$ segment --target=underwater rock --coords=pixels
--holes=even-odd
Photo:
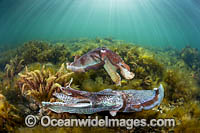
[[[104,47],[103,48],[99,48],[92,50],[80,57],[75,57],[74,62],[70,64],[68,62],[67,65],[67,69],[68,69],[75,72],[85,72],[91,69],[98,69],[102,67],[104,67],[104,68],[110,76],[113,81],[118,85],[121,85],[121,78],[117,72],[115,72],[119,69],[124,78],[129,79],[131,79],[135,77],[134,73],[130,72],[130,67],[126,64],[124,62],[119,55]]]
[[[72,80],[71,80],[69,84],[65,89],[65,87],[61,87],[62,93],[54,93],[53,95],[63,102],[42,102],[43,107],[47,107],[48,108],[54,112],[59,113],[67,112],[71,113],[86,114],[92,114],[97,112],[106,111],[110,111],[111,116],[115,116],[118,111],[125,112],[132,112],[146,110],[152,109],[154,107],[160,104],[164,96],[164,89],[162,85],[161,84],[159,88],[155,88],[154,90],[118,90],[106,89],[99,92],[95,92],[79,91],[74,89],[70,87]]]

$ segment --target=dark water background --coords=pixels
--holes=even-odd
[[[165,46],[169,45],[178,48],[184,47],[186,45],[190,45],[193,47],[200,48],[200,0],[0,0],[0,45],[17,45],[26,41],[33,40],[64,40],[73,38],[86,37],[90,38],[101,37],[113,37],[113,38],[144,45]]]

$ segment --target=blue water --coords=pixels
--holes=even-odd
[[[97,37],[112,37],[115,39],[127,40],[126,41],[144,45],[164,46],[168,45],[180,48],[186,45],[190,45],[193,47],[200,47],[200,0],[0,0],[0,45],[7,44],[17,44],[32,40],[62,40],[83,37],[93,38]]]

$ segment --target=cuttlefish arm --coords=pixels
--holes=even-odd
[[[130,71],[130,69],[127,64],[126,64],[123,62],[116,65],[120,68],[120,72],[125,79],[131,79],[135,77],[135,74],[134,73]]]
[[[101,58],[105,63],[104,67],[106,65],[106,61],[108,65],[106,66],[109,66],[111,68],[116,68],[112,70],[115,71],[118,69],[120,69],[120,71],[122,75],[125,79],[129,79],[129,80],[134,78],[135,74],[134,73],[130,71],[130,67],[125,63],[119,55],[108,49],[104,48],[102,48],[101,53]],[[108,71],[113,71],[110,69],[105,70],[108,72]],[[117,74],[112,75],[114,76]],[[112,76],[110,74],[108,75]],[[111,73],[113,72],[109,72]],[[118,77],[117,75],[116,77]]]
[[[117,72],[117,67],[111,64],[109,60],[107,59],[105,59],[104,69],[105,69],[108,74],[111,78],[112,80],[115,84],[120,86],[121,84],[121,78],[119,74]]]

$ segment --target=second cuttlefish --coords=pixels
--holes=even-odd
[[[118,68],[125,79],[130,79],[134,78],[135,74],[131,72],[130,71],[130,67],[123,61],[121,57],[112,51],[104,47],[101,48],[98,48],[91,51],[78,58],[77,56],[75,57],[74,62],[70,63],[71,64],[67,63],[67,69],[72,71],[75,72],[85,72],[91,69],[98,69],[102,67],[106,70],[110,77],[111,77],[112,81],[116,83],[116,85],[121,85],[121,77],[117,72]]]

